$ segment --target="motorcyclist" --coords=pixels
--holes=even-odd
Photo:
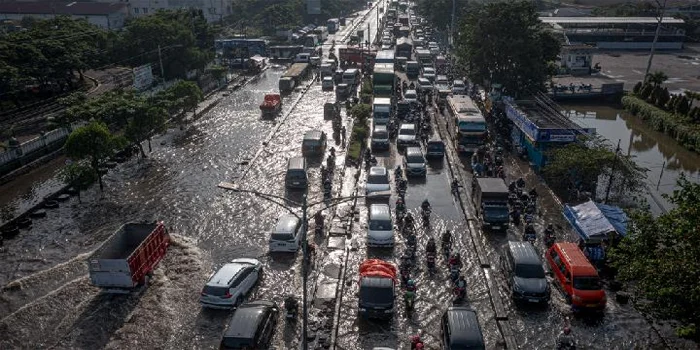
[[[406,209],[405,204],[402,198],[398,197],[396,201],[396,211],[399,212],[405,212]]]
[[[534,226],[531,224],[527,224],[524,231],[523,239],[528,241],[531,240],[535,240],[536,238],[536,232]]]
[[[453,193],[455,193],[459,191],[459,183],[456,179],[452,181],[451,185],[451,189]]]
[[[426,248],[426,253],[429,254],[431,253],[434,254],[436,253],[436,244],[434,238],[430,237],[432,238],[429,238]]]
[[[458,268],[462,266],[461,258],[459,253],[458,252],[454,254],[450,258],[448,262],[449,266],[452,267],[456,267]]]
[[[516,192],[516,188],[517,186],[515,181],[514,181],[510,182],[510,183],[508,187],[510,192],[514,193]]]
[[[415,282],[411,279],[410,278],[407,282],[406,289],[408,291],[416,293],[416,287]]]
[[[414,220],[412,215],[409,211],[405,216],[404,221],[404,227],[413,227],[414,223]]]
[[[285,298],[284,302],[284,306],[287,311],[291,313],[296,314],[298,307],[298,303],[296,299],[293,295],[290,295]]]
[[[418,346],[424,347],[422,346],[424,346],[422,341],[419,335],[415,335],[410,337],[411,346],[411,350],[414,350],[418,348]]]
[[[406,243],[408,246],[415,247],[417,242],[415,233],[411,232],[406,237]]]
[[[517,208],[515,208],[515,209],[511,211],[511,216],[513,223],[517,226],[521,225],[520,224],[521,214],[519,209]]]
[[[401,167],[399,164],[395,170],[395,177],[397,180],[403,177],[403,172]]]
[[[572,335],[571,334],[571,330],[569,327],[565,327],[561,333],[559,335],[557,339],[557,349],[575,349],[575,341]]]
[[[446,230],[442,235],[442,239],[441,239],[443,246],[447,243],[450,243],[451,245],[452,235],[450,231],[451,230]]]
[[[421,208],[423,211],[427,211],[431,209],[431,206],[427,198],[422,202],[421,207]]]
[[[533,187],[529,192],[529,196],[533,198],[534,199],[536,199],[538,196],[538,192],[537,194],[536,188]]]
[[[554,244],[554,243],[556,239],[554,228],[552,224],[548,224],[548,225],[544,232],[545,239],[545,243],[548,247]]]
[[[323,215],[321,211],[318,211],[314,216],[315,225],[318,227],[323,225],[324,223],[324,219]]]
[[[521,177],[517,180],[516,185],[517,187],[521,188],[525,187],[525,182],[523,178]]]
[[[456,287],[461,289],[466,290],[467,284],[466,280],[464,276],[460,276],[457,281],[456,283]]]
[[[331,147],[330,151],[330,155],[333,157],[335,157],[335,148],[333,147]],[[368,151],[370,150],[368,149],[367,149]]]

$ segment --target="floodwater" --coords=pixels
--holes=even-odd
[[[646,180],[648,191],[647,199],[653,212],[658,214],[673,207],[661,194],[670,194],[677,188],[676,181],[682,173],[689,181],[700,182],[700,154],[687,150],[666,134],[654,130],[638,118],[621,109],[611,106],[580,104],[565,104],[561,106],[565,111],[569,111],[571,118],[583,126],[596,128],[598,134],[609,140],[613,147],[619,142],[623,154],[632,154],[639,165],[649,169]]]

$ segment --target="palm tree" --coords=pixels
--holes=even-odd
[[[647,82],[651,83],[655,87],[659,86],[660,85],[668,79],[668,77],[664,72],[660,71],[656,71],[653,73],[649,73],[646,77]]]

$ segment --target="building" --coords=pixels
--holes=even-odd
[[[33,17],[41,19],[46,19],[61,15],[68,16],[77,19],[84,18],[90,23],[105,29],[115,30],[123,27],[125,20],[128,15],[128,6],[124,3],[75,2],[49,2],[45,1],[31,2],[25,2],[14,1],[0,3],[0,20],[14,20],[19,21],[25,17]]]
[[[650,49],[654,38],[658,21],[656,17],[540,17],[541,21],[552,26],[555,30],[563,32],[571,45],[590,45],[602,49]],[[683,24],[683,20],[664,16],[658,39],[655,48],[661,50],[682,50],[686,32],[676,26]]]
[[[502,100],[506,116],[513,124],[511,136],[514,146],[519,147],[525,153],[533,168],[538,172],[548,163],[546,154],[548,150],[563,146],[577,141],[577,135],[595,133],[595,129],[585,129],[580,126],[561,113],[555,103],[544,96],[540,96],[531,101],[515,101],[509,97],[503,97]]]
[[[147,16],[154,13],[159,10],[197,9],[201,10],[203,15],[208,22],[222,21],[224,17],[232,15],[232,0],[126,0],[129,10],[130,17],[138,17]],[[97,0],[100,1],[114,1],[112,0]]]

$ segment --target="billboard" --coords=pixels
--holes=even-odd
[[[133,83],[133,87],[138,90],[144,90],[150,87],[153,83],[153,77],[151,64],[147,64],[139,67],[133,68],[133,77],[134,75]]]
[[[306,0],[307,14],[312,15],[317,15],[321,14],[321,0]]]

